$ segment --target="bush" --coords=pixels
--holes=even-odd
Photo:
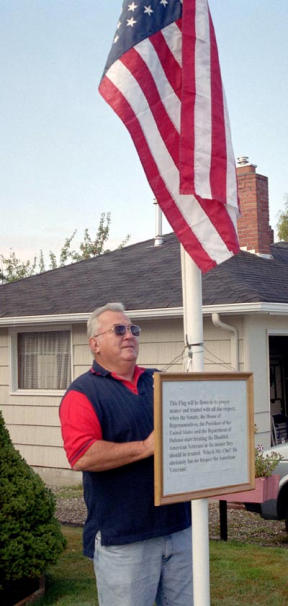
[[[55,510],[55,502],[53,494],[45,485],[41,478],[33,471],[13,445],[0,412],[0,589],[5,590],[10,584],[25,579],[32,579],[41,577],[48,565],[56,562],[65,545],[65,540],[61,532],[60,524],[54,516]]]

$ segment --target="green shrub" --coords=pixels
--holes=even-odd
[[[33,471],[13,445],[0,412],[0,589],[4,589],[13,582],[24,579],[39,578],[44,572],[49,564],[55,563],[65,547],[65,540],[61,532],[60,524],[54,516],[55,510],[55,502],[53,494],[45,485],[41,478]]]

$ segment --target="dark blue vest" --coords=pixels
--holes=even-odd
[[[93,558],[96,531],[101,530],[102,545],[120,545],[167,534],[186,528],[190,525],[190,503],[184,503],[155,507],[153,503],[154,497],[154,481],[153,457],[106,472],[83,472],[84,496],[88,511],[88,515],[84,529],[84,554]],[[144,440],[153,430],[153,370],[146,369],[138,381],[138,395],[134,394],[119,381],[113,378],[110,373],[94,362],[93,369],[76,379],[69,388],[85,394],[92,404],[102,427],[103,440],[121,442]]]

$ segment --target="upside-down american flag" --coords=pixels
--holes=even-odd
[[[238,204],[236,172],[227,111],[223,89],[215,34],[207,0],[124,0],[122,11],[99,89],[100,93],[124,122],[133,140],[154,195],[179,240],[201,270],[205,272],[239,251],[236,227]]]

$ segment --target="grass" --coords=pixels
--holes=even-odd
[[[211,593],[211,605],[236,606],[240,605],[283,606],[288,604],[288,585],[287,581],[288,551],[282,548],[266,547],[233,541],[225,543],[221,541],[214,541],[210,543]]]
[[[241,606],[245,605],[254,606],[285,606],[288,602],[288,585],[287,581],[288,551],[284,548],[264,547],[232,541],[226,543],[219,541],[211,541],[210,548],[210,562],[211,606]],[[59,606],[98,606],[93,567],[92,562],[82,556],[82,529],[63,526],[63,532],[67,539],[67,548],[57,564],[48,570],[45,596],[35,602],[35,606],[41,606],[55,604]]]
[[[39,599],[35,602],[35,606],[56,604],[60,606],[98,606],[98,602],[96,592],[96,587],[93,564],[88,558],[82,555],[82,528],[65,526],[61,528],[67,540],[67,547],[64,553],[60,558],[57,564],[49,568],[46,578],[46,587],[45,596]]]

